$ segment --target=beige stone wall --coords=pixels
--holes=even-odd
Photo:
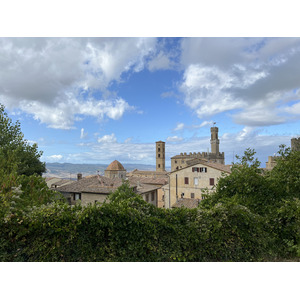
[[[156,191],[152,191],[150,192],[144,193],[141,195],[146,202],[155,206],[157,206],[157,191],[155,190]]]
[[[184,194],[183,198],[192,198],[192,193],[194,193],[194,199],[202,199],[202,195],[206,187],[211,193],[216,187],[210,184],[210,178],[214,178],[214,185],[216,185],[218,181],[222,174],[222,171],[200,164],[197,164],[178,171],[170,174],[170,203],[171,207],[176,201],[178,196],[180,199],[183,192]],[[207,168],[207,172],[192,172],[193,167],[202,168]],[[176,193],[176,174],[177,176],[177,196]],[[188,184],[185,183],[185,178],[188,178]]]
[[[169,201],[169,184],[165,185],[162,188],[164,203],[164,207],[166,208],[170,208]]]
[[[104,176],[108,178],[115,179],[113,178],[126,179],[126,170],[105,170],[104,172]]]
[[[99,203],[103,203],[106,198],[109,195],[104,194],[100,194],[86,193],[82,193],[81,196],[81,202],[83,206],[85,206],[89,204],[95,204],[95,200],[96,201]]]
[[[276,164],[276,157],[272,156],[268,156],[268,162],[266,162],[266,169],[270,170],[274,168]]]
[[[164,193],[162,189],[163,188],[161,188],[157,190],[157,207],[161,208],[164,207]]]

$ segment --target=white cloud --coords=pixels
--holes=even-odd
[[[48,124],[48,127],[59,129],[69,129],[74,128],[74,122],[77,118],[79,120],[83,117],[88,116],[92,116],[102,121],[105,118],[116,120],[120,119],[125,112],[134,110],[134,107],[130,106],[126,101],[120,98],[115,100],[87,100],[85,101],[72,98],[72,95],[64,95],[64,98],[58,100],[53,103],[54,106],[35,101],[21,101],[19,108],[25,112],[33,115],[34,119],[38,120],[42,123]]]
[[[47,156],[46,159],[48,162],[54,162],[62,160],[63,156],[61,155],[50,155],[52,156]]]
[[[183,129],[185,127],[184,123],[178,123],[175,129],[174,130],[174,131],[178,131]]]
[[[160,51],[156,57],[155,57],[148,63],[148,67],[150,71],[163,70],[171,69],[171,66],[172,64],[168,56],[161,51],[161,53]]]
[[[184,94],[184,103],[195,112],[199,119],[225,112],[233,112],[233,121],[248,126],[267,126],[286,122],[290,119],[300,118],[293,114],[290,102],[299,100],[299,93],[294,92],[300,88],[300,38],[272,38],[268,39],[262,38],[243,38],[191,38],[183,39],[181,45],[182,49],[181,62],[185,70],[179,89]]]
[[[81,139],[85,139],[86,138],[88,134],[85,132],[84,133],[84,128],[81,128],[80,140]]]
[[[104,95],[108,94],[107,89],[112,81],[121,81],[124,73],[131,71],[138,72],[144,68],[146,57],[154,52],[156,45],[156,38],[0,38],[0,100],[9,109],[19,108],[20,110],[33,115],[37,119],[53,128],[62,128],[67,129],[72,128],[75,120],[87,116],[94,116],[101,120],[104,116],[116,120],[132,107],[124,100],[120,98],[109,100],[101,100],[90,97],[86,100],[82,93],[90,94],[96,89],[101,89]]]
[[[114,133],[110,134],[112,135],[104,135],[103,137],[99,138],[98,139],[98,143],[109,144],[118,142],[117,141],[117,140]]]
[[[130,143],[132,140],[131,136],[130,138],[125,139],[124,143],[127,144],[125,143]]]
[[[171,136],[173,137],[168,137],[166,140],[166,142],[179,142],[183,140],[183,138],[181,137],[175,136]]]

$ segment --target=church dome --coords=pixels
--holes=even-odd
[[[125,169],[121,163],[118,161],[116,160],[111,163],[110,164],[107,168],[106,171],[125,171]]]

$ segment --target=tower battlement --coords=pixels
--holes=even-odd
[[[295,151],[300,151],[300,137],[298,138],[292,138],[291,141],[291,149]]]
[[[212,162],[223,164],[225,164],[225,153],[223,152],[219,152],[219,146],[220,142],[218,136],[218,127],[211,127],[211,141],[210,139],[211,147],[211,152],[193,152],[185,153],[187,152],[182,152],[178,155],[176,155],[171,158],[171,169],[172,171],[188,166],[187,161],[197,158]]]

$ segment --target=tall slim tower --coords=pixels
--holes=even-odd
[[[156,171],[165,171],[165,142],[161,141],[157,141],[159,142],[156,142]]]
[[[211,147],[211,153],[218,154],[219,154],[219,144],[220,142],[218,138],[218,127],[211,127],[211,141],[210,139]]]

